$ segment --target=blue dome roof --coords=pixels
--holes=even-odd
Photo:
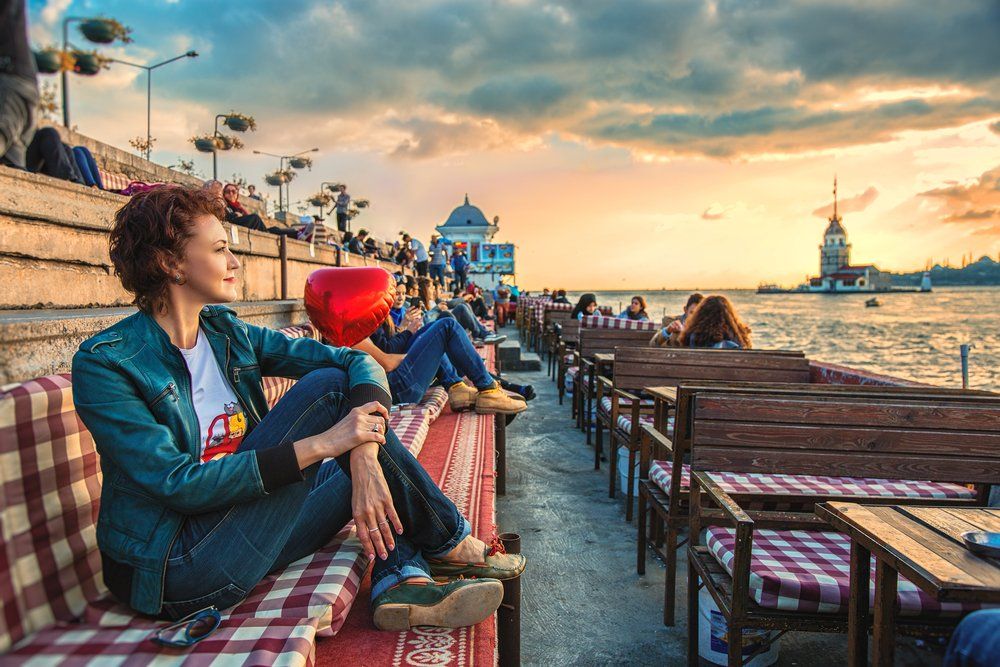
[[[464,204],[454,209],[442,227],[449,227],[488,226],[490,224],[481,210],[477,207],[469,203],[468,195],[466,195]]]

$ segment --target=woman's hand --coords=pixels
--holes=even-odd
[[[393,533],[402,534],[403,528],[394,508],[391,495],[378,459],[378,446],[365,445],[352,451],[351,456],[352,506],[353,515],[359,539],[369,559],[373,559],[376,554],[384,560],[395,546]]]
[[[683,324],[678,320],[674,320],[667,325],[666,331],[669,333],[680,333],[683,329]]]
[[[421,311],[417,309],[411,309],[406,311],[404,322],[404,328],[412,333],[416,333],[423,325],[423,320]]]
[[[295,442],[295,449],[300,469],[324,459],[336,457],[366,443],[381,445],[386,443],[385,435],[386,425],[389,415],[388,411],[380,402],[374,401],[353,409],[342,419],[330,428],[320,434]]]

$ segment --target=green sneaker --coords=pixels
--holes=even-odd
[[[444,583],[417,580],[404,582],[382,593],[373,603],[373,622],[379,630],[400,631],[417,626],[456,628],[474,625],[490,617],[499,607],[503,597],[503,586],[501,582],[493,579],[461,579]]]
[[[526,560],[522,554],[507,554],[498,538],[494,538],[492,542],[485,547],[483,562],[457,562],[428,558],[427,561],[430,567],[432,575],[436,577],[459,577],[459,576],[502,580],[515,578],[525,570]]]

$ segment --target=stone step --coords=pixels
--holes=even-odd
[[[0,385],[50,374],[69,371],[72,357],[81,342],[136,311],[131,307],[99,308],[49,310],[12,310],[0,311]],[[254,325],[278,328],[309,321],[301,300],[272,300],[228,304],[244,320]]]
[[[515,339],[513,340],[508,340],[498,346],[498,358],[500,362],[500,366],[503,371],[537,371],[541,369],[541,361],[537,354],[522,351],[519,342]]]
[[[115,213],[126,201],[125,197],[42,175],[0,167],[0,309],[27,308],[71,308],[125,306],[132,301],[114,276],[108,253],[108,235]],[[296,240],[286,240],[286,261],[281,260],[281,236],[225,225],[231,237],[231,246],[243,265],[240,275],[241,301],[261,301],[301,297],[306,279],[311,272],[324,266],[344,266],[375,265],[395,273],[398,265],[343,253],[335,246],[310,244]]]

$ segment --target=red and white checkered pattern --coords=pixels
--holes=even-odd
[[[974,491],[960,484],[911,480],[894,480],[865,478],[752,473],[712,472],[708,474],[727,494],[763,494],[888,497],[939,499],[972,499],[976,495]],[[668,493],[672,464],[668,461],[653,461],[650,468],[650,479]],[[688,488],[690,470],[689,465],[683,465],[681,488]]]
[[[609,329],[638,330],[643,330],[654,331],[658,328],[655,323],[648,321],[631,320],[623,318],[611,317],[603,315],[590,315],[582,318],[581,323],[581,328],[596,329],[594,328]]]
[[[314,663],[318,619],[276,618],[226,619],[211,636],[188,649],[174,649],[159,646],[150,641],[150,629],[146,627],[120,628],[98,628],[87,626],[53,627],[37,633],[11,653],[3,657],[27,667],[61,665],[77,667],[104,667],[110,665],[182,664],[193,667],[219,667],[231,665],[266,665],[279,664],[294,667],[305,667]]]
[[[749,585],[751,598],[762,607],[791,611],[829,613],[843,613],[847,611],[850,589],[850,537],[836,532],[754,530],[752,543]],[[898,602],[900,613],[905,616],[928,615],[957,615],[981,608],[983,606],[937,601],[900,575],[898,585]],[[731,528],[711,527],[705,530],[706,544],[717,561],[732,575],[735,552],[735,531]],[[870,603],[874,601],[874,585],[870,590]],[[874,582],[875,567],[873,562],[871,573]]]
[[[429,420],[428,425],[432,423],[436,420],[443,410],[444,406],[448,401],[448,392],[442,387],[436,386],[428,389],[419,403],[402,404],[397,406],[393,406],[393,410],[397,410],[401,412],[422,412],[426,414]]]
[[[404,445],[414,456],[418,455],[422,448],[430,427],[430,419],[425,412],[418,410],[397,412],[391,414],[390,427]]]
[[[102,478],[93,439],[75,413],[69,376],[62,373],[0,388],[0,576],[0,653],[26,636],[62,621],[71,622],[82,613],[88,601],[104,595],[100,555],[97,548],[96,527]]]
[[[265,377],[262,382],[262,386],[269,408],[273,408],[280,398],[294,385],[295,381],[291,378],[275,377]],[[288,327],[278,330],[293,339],[306,337],[319,340],[319,332],[310,324]]]
[[[108,191],[117,192],[128,187],[133,180],[124,175],[116,172],[109,172],[99,168],[98,170],[100,175],[104,190]]]
[[[623,398],[619,401],[619,412],[617,420],[617,427],[626,433],[631,434],[632,429],[631,410],[632,400]],[[610,414],[612,405],[612,399],[608,396],[602,396],[599,406],[599,411],[606,415]],[[654,419],[652,414],[644,414],[640,413],[640,424],[653,424]],[[642,407],[651,408],[655,405],[652,399],[641,399],[640,404]]]

